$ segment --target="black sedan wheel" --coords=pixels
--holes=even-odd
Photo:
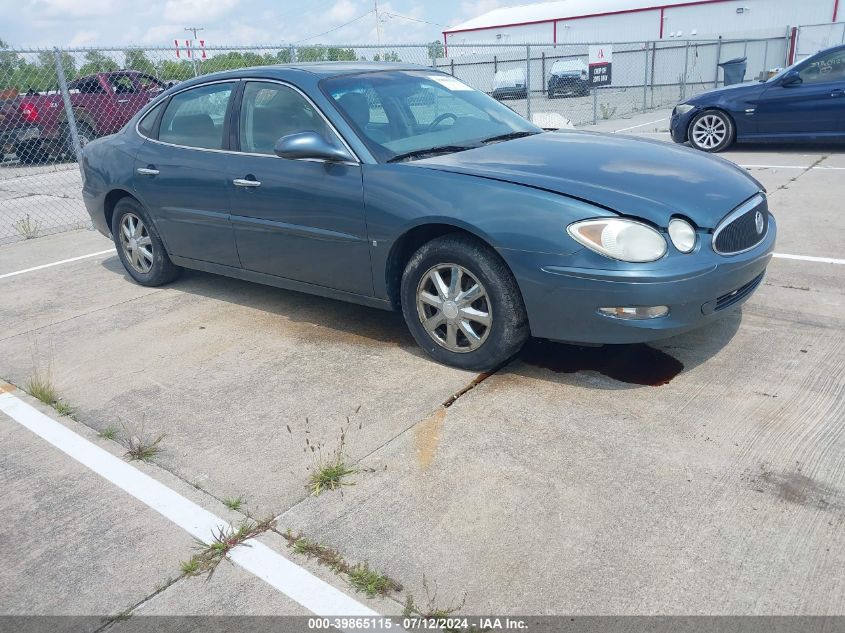
[[[166,252],[163,244],[145,209],[134,199],[126,197],[120,200],[115,207],[112,222],[112,234],[119,257],[129,275],[138,283],[145,286],[157,286],[165,284],[177,278],[181,272],[181,268],[173,264]]]
[[[729,116],[718,110],[707,110],[695,116],[690,123],[688,136],[691,145],[697,149],[708,152],[718,152],[724,150],[733,142],[734,134],[734,128],[733,123]]]
[[[402,311],[409,328],[418,344],[438,362],[473,371],[488,371],[501,365],[519,352],[529,334],[528,323],[521,295],[515,280],[507,267],[498,255],[478,240],[463,235],[446,235],[425,244],[412,257],[405,268],[401,285]]]

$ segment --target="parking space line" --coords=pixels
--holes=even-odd
[[[3,274],[0,274],[0,279],[11,277],[48,268],[65,264],[89,258],[116,252],[114,248],[71,258],[37,266],[12,272]]]
[[[9,392],[0,393],[0,411],[108,481],[131,495],[201,541],[210,542],[216,529],[230,526],[226,521],[201,507],[158,481],[84,438]],[[319,616],[375,616],[379,614],[309,572],[260,542],[251,539],[248,547],[236,547],[229,552],[231,560],[245,570],[266,582],[292,600]]]
[[[822,257],[808,256],[788,254],[778,253],[774,253],[773,256],[775,258],[795,260],[812,262],[845,265],[845,259],[841,259]]]
[[[660,119],[653,121],[629,127],[616,130],[612,133],[618,133],[635,129],[668,120],[668,116]]]

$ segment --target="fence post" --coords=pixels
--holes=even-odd
[[[82,172],[81,159],[81,149],[75,116],[70,98],[66,79],[63,67],[61,54],[58,48],[54,46],[54,56],[59,87],[61,93],[68,125],[68,129],[72,146],[81,173]]]
[[[688,69],[689,55],[689,51],[690,43],[687,39],[685,50],[685,57],[684,72],[681,89],[681,100],[685,99],[686,93],[686,88]]]
[[[497,62],[497,57],[494,53],[493,59],[494,67],[494,73],[495,75],[498,71]]]
[[[531,60],[530,45],[526,45],[526,108],[527,118],[530,122],[532,119],[531,92]]]
[[[454,68],[454,58],[450,59],[450,73],[453,77],[455,73]]]
[[[596,86],[591,89],[592,95],[593,121],[593,125],[597,125],[597,113],[598,99],[597,101],[598,86]]]
[[[763,70],[768,76],[768,57],[769,41],[767,38],[765,41],[764,51]]]
[[[721,58],[722,36],[719,36],[717,44],[716,64],[715,69],[715,75],[713,87],[715,88],[718,87],[719,65]]]
[[[651,96],[650,103],[650,107],[653,109],[655,106],[654,98],[655,78],[656,54],[656,41],[652,41],[651,69],[650,76],[650,92]]]
[[[643,94],[642,111],[645,112],[647,108],[647,96],[648,74],[648,69],[649,65],[648,62],[649,42],[644,42],[644,51],[645,55],[644,60],[644,71],[643,90]]]
[[[546,80],[546,66],[545,51],[541,51],[541,92],[545,86]]]
[[[289,59],[291,63],[295,63],[297,61],[296,56],[296,49],[292,43],[290,46],[289,44]]]

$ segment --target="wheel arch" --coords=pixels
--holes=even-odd
[[[707,112],[717,112],[726,116],[731,121],[732,131],[731,144],[736,142],[738,129],[737,128],[736,118],[731,113],[729,110],[718,105],[712,105],[703,108],[692,117],[687,125],[686,132],[686,141],[690,143],[692,126],[699,116]]]
[[[119,188],[115,188],[108,192],[105,197],[103,206],[104,218],[110,234],[115,207],[121,199],[128,197],[134,200],[140,204],[139,200],[127,190]]]
[[[512,276],[513,271],[508,263],[501,256],[486,237],[466,227],[438,220],[415,225],[409,228],[394,241],[387,258],[385,269],[385,286],[389,300],[394,309],[401,310],[400,294],[401,280],[407,263],[415,252],[426,243],[441,236],[452,234],[464,235],[480,242],[490,249],[502,261]]]

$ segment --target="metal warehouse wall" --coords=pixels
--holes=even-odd
[[[784,33],[787,26],[827,23],[832,21],[837,0],[728,0],[684,6],[660,8],[624,13],[569,20],[559,20],[540,23],[497,27],[445,34],[447,45],[478,43],[505,44],[528,43],[606,42],[642,40],[727,37],[766,37]],[[845,5],[838,12],[845,14]]]

